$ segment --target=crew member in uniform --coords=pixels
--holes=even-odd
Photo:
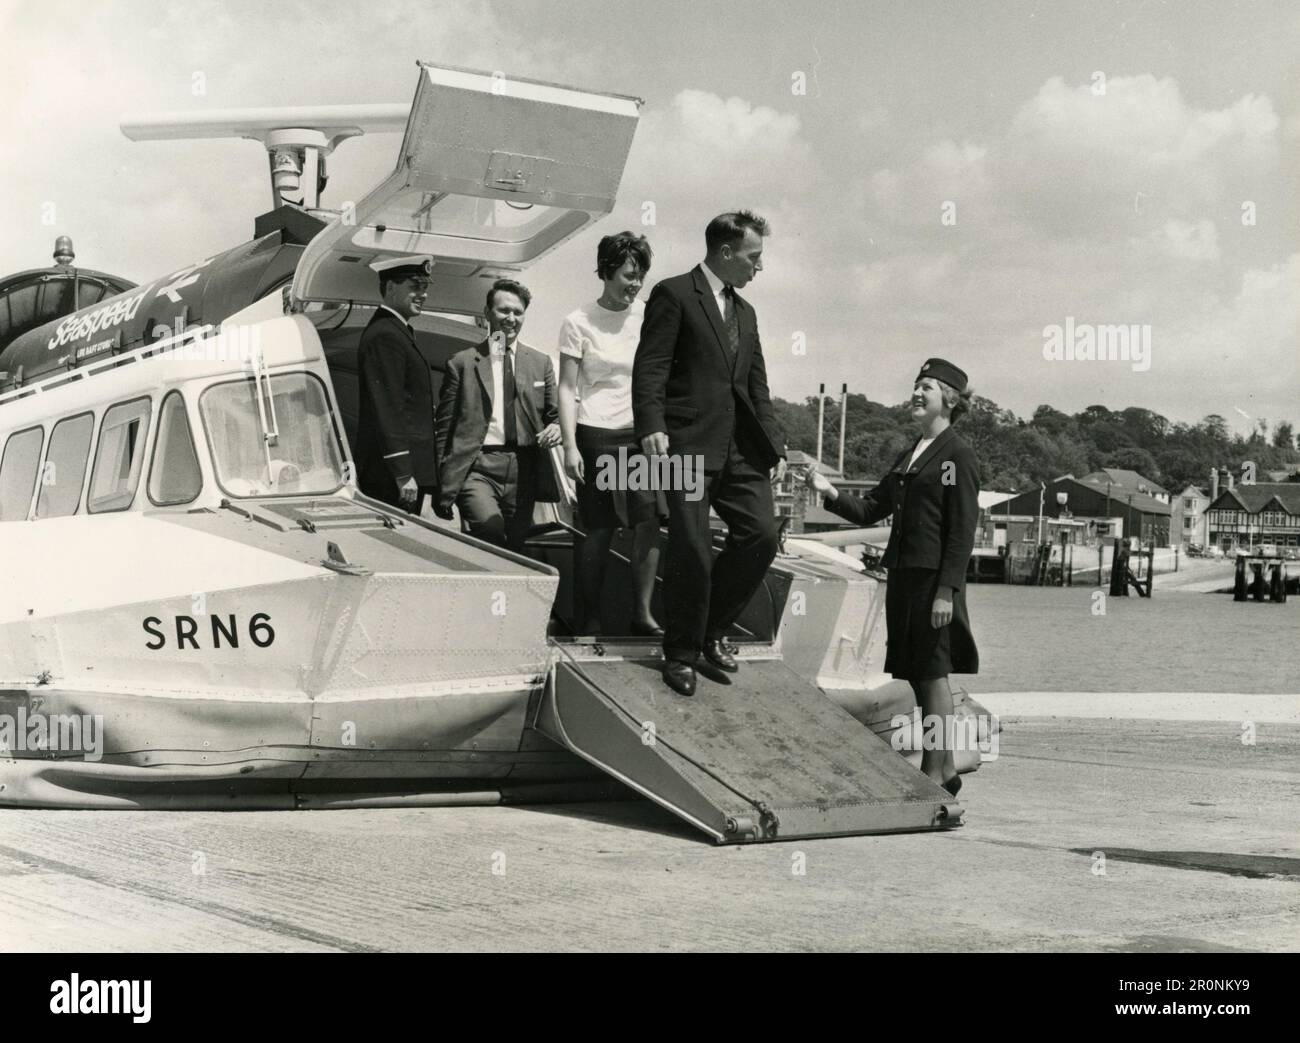
[[[944,724],[942,749],[923,749],[922,771],[955,795],[962,784],[954,766],[951,740],[954,709],[949,673],[977,674],[978,658],[964,596],[965,577],[978,523],[979,464],[973,451],[950,426],[968,407],[967,374],[948,361],[932,357],[920,368],[911,399],[911,417],[922,426],[921,438],[898,458],[880,483],[862,498],[840,491],[815,469],[809,471],[805,483],[823,495],[826,508],[862,528],[892,515],[891,531],[883,563],[888,570],[886,609],[888,641],[885,669],[896,678],[909,680],[925,718],[939,717]]]
[[[665,619],[663,678],[679,695],[694,695],[699,657],[715,668],[732,673],[739,668],[724,637],[762,582],[779,546],[770,472],[779,480],[785,469],[785,447],[770,398],[754,309],[736,293],[759,271],[767,222],[748,211],[739,211],[714,217],[705,230],[706,258],[693,271],[658,282],[648,299],[634,363],[632,392],[635,432],[647,457],[673,456],[704,469],[703,496],[689,499],[685,489],[667,489],[669,520],[663,584]],[[711,506],[727,526],[726,546],[714,561],[709,516]]]
[[[418,514],[425,493],[435,498],[438,477],[434,427],[434,405],[430,364],[419,351],[410,321],[421,312],[432,269],[432,260],[422,255],[384,259],[369,266],[377,272],[383,301],[361,336],[358,355],[359,407],[356,453],[359,486],[363,494]]]
[[[455,504],[465,531],[478,538],[521,552],[531,523],[539,469],[551,466],[543,451],[561,443],[555,376],[550,358],[518,340],[531,295],[526,287],[511,279],[497,279],[488,291],[485,312],[491,334],[481,343],[457,353],[449,360],[441,388],[436,418],[437,443],[440,465],[437,514],[448,519]]]

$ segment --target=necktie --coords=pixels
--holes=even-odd
[[[508,349],[502,354],[503,411],[505,444],[515,446],[517,437],[515,411],[516,389],[511,353]]]
[[[727,285],[724,289],[725,312],[724,323],[733,360],[738,353],[740,342],[738,315],[734,288]]]

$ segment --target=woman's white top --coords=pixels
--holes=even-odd
[[[908,467],[909,471],[916,461],[936,439],[932,438],[923,438],[917,444],[909,461]]]
[[[608,309],[596,301],[575,310],[564,319],[559,334],[559,354],[579,359],[580,364],[577,383],[578,423],[608,429],[621,429],[634,427],[631,393],[633,363],[639,340],[646,305],[638,299],[621,312]]]

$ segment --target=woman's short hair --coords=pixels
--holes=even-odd
[[[652,250],[645,236],[641,236],[625,230],[616,234],[604,236],[598,245],[596,274],[603,280],[607,280],[620,270],[630,257],[634,260],[642,275],[650,270],[652,258]]]
[[[959,391],[951,385],[941,380],[935,380],[940,388],[944,406],[950,410],[950,422],[954,423],[965,413],[969,411],[972,393],[970,389]]]

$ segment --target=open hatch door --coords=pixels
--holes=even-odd
[[[589,92],[528,80],[420,63],[419,79],[394,172],[353,207],[335,218],[311,241],[297,267],[291,294],[296,307],[309,301],[379,303],[378,281],[368,264],[388,256],[428,254],[435,260],[428,300],[435,310],[480,312],[487,279],[524,267],[612,210],[637,123],[641,101],[636,98]]]
[[[660,660],[596,659],[580,661],[566,654],[556,665],[553,680],[537,707],[533,727],[623,783],[642,793],[721,843],[948,829],[960,824],[961,804],[910,764],[888,744],[780,661],[747,660],[730,685],[715,683],[701,671],[695,696],[687,700],[673,693],[662,683]]]

